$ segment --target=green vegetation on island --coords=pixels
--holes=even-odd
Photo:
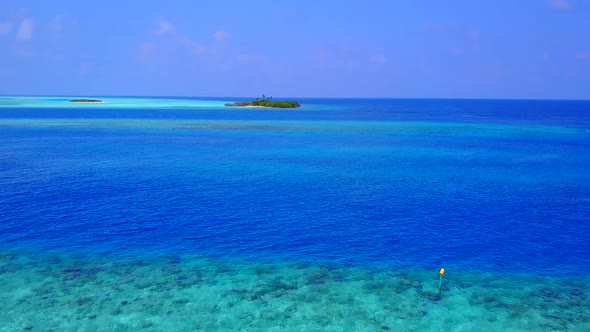
[[[104,102],[102,100],[94,99],[73,99],[69,101],[71,102],[78,103],[100,103]]]
[[[248,102],[242,102],[226,103],[225,106],[252,107],[275,108],[297,108],[301,106],[297,101],[289,100],[291,101],[273,101],[271,97],[266,97],[263,95],[261,99],[257,97],[255,100]]]

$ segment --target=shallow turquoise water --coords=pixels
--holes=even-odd
[[[131,98],[117,97],[100,97],[101,103],[75,103],[69,102],[73,99],[88,97],[69,96],[55,97],[28,97],[16,96],[12,97],[6,96],[0,96],[0,108],[9,108],[13,109],[18,108],[42,108],[79,109],[171,109],[180,109],[185,108],[189,109],[210,108],[220,108],[224,106],[224,102],[219,100],[205,100],[201,99],[197,100],[182,98],[139,98],[135,97]]]
[[[300,111],[225,109],[221,100],[115,98],[111,103],[70,105],[65,97],[4,98],[0,98],[0,310],[0,330],[67,331],[185,330],[370,331],[586,331],[590,329],[590,247],[588,241],[590,206],[590,133],[589,102],[405,100],[309,100]],[[442,297],[438,295],[438,269],[445,266]]]
[[[392,270],[384,268],[359,268],[327,264],[314,264],[302,262],[266,263],[238,260],[220,260],[195,256],[178,256],[142,258],[75,257],[63,254],[32,255],[4,252],[1,257],[0,300],[5,308],[0,315],[0,322],[4,330],[61,331],[77,330],[118,331],[144,330],[207,331],[227,330],[368,331],[587,331],[590,326],[588,319],[590,281],[586,278],[537,277],[531,275],[455,272],[445,274],[442,295],[439,296],[437,271],[411,270]]]

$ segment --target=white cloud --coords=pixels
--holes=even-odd
[[[51,34],[55,37],[59,36],[63,30],[63,16],[55,16],[49,21],[48,25],[48,29]]]
[[[369,62],[376,65],[385,65],[387,62],[387,57],[384,55],[380,54],[378,55],[374,55],[369,58]]]
[[[14,52],[14,56],[15,55],[19,57],[23,57],[26,58],[35,56],[35,54],[33,50],[28,47],[17,47]]]
[[[84,62],[79,64],[79,74],[82,76],[86,76],[90,74],[94,69],[94,67],[93,65],[89,63]]]
[[[228,37],[228,33],[223,30],[219,30],[214,33],[215,40],[218,42],[224,42]]]
[[[0,35],[4,35],[9,34],[12,32],[12,27],[13,29],[12,23],[7,21],[0,21]]]
[[[326,46],[322,46],[314,50],[312,56],[317,60],[322,62],[324,61],[328,61],[332,55],[333,52],[327,47]]]
[[[170,34],[175,32],[176,30],[173,24],[167,20],[159,20],[157,25],[156,34],[161,35],[165,35]]]
[[[570,2],[568,1],[570,0],[549,0],[549,4],[552,9],[557,10],[570,10],[572,7]]]
[[[17,31],[17,39],[24,42],[29,41],[32,39],[33,35],[34,24],[32,19],[23,19],[21,22]]]
[[[470,29],[467,33],[468,37],[470,38],[473,43],[479,43],[481,39],[481,31],[477,28],[473,28],[475,29]]]
[[[426,32],[433,33],[443,32],[449,29],[448,28],[448,27],[444,25],[438,24],[428,24],[427,26],[426,24],[425,30]]]
[[[185,37],[181,37],[180,40],[181,44],[188,48],[194,53],[197,55],[202,55],[205,51],[205,47],[189,38]]]
[[[206,47],[183,34],[183,33],[177,31],[174,25],[168,20],[162,19],[157,22],[157,26],[155,33],[161,36],[167,36],[163,38],[168,40],[175,44],[180,45],[187,49],[196,55],[201,55],[205,53]],[[143,43],[140,48],[140,56],[146,56],[152,52],[156,45],[150,42],[148,43]],[[222,31],[221,39],[226,38],[226,33]],[[217,33],[215,34],[216,38],[217,38]]]
[[[452,54],[457,55],[455,56],[460,56],[465,54],[465,50],[462,48],[454,48],[452,49],[451,50]]]
[[[257,57],[249,54],[240,54],[237,58],[239,63],[251,63],[257,61],[258,59]]]
[[[143,42],[139,47],[139,55],[142,59],[143,58],[147,57],[152,54],[155,48],[155,45],[151,42]]]

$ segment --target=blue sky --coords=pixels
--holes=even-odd
[[[211,0],[175,1],[127,0],[79,1],[0,0],[0,95],[54,95],[258,96],[262,94],[288,97],[521,98],[590,99],[590,0],[447,0],[377,0],[357,1],[299,0],[237,1]]]

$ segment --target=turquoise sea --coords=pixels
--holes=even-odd
[[[590,101],[383,99],[300,99],[301,109],[288,110],[223,107],[236,98],[138,98],[104,97],[102,104],[71,104],[68,97],[0,97],[0,331],[562,331],[590,331]],[[439,292],[439,268],[446,269]]]

